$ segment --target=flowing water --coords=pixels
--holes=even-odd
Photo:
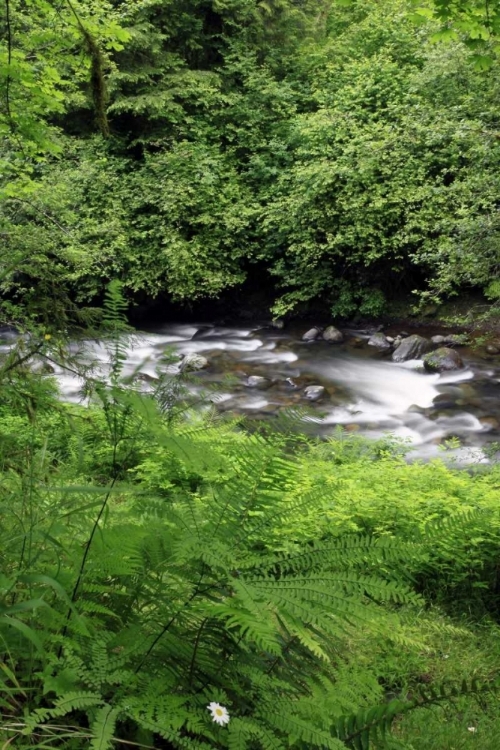
[[[301,337],[304,329],[295,331],[245,327],[187,325],[166,325],[153,331],[136,333],[126,344],[127,354],[124,371],[128,376],[139,372],[145,388],[149,388],[158,374],[165,371],[176,374],[181,355],[196,353],[208,358],[209,368],[190,375],[188,389],[214,403],[219,411],[243,414],[255,419],[271,419],[285,409],[305,408],[304,425],[311,433],[328,434],[341,425],[346,431],[379,438],[388,433],[411,443],[410,458],[428,459],[442,454],[442,444],[451,438],[458,438],[462,446],[446,455],[461,463],[488,461],[483,448],[500,440],[500,358],[460,348],[465,365],[464,369],[442,375],[425,373],[421,361],[415,360],[399,364],[367,345],[368,333],[347,330],[345,344],[334,345],[323,342],[303,343]],[[70,373],[58,369],[57,374],[64,397],[77,401],[81,383]],[[87,360],[96,360],[105,374],[109,354],[103,345],[87,342],[85,348]],[[323,397],[315,403],[308,402],[303,389],[310,385],[322,385],[325,389]],[[248,388],[247,378],[253,375],[263,376],[269,380],[264,389]]]

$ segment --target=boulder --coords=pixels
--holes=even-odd
[[[209,363],[207,359],[201,355],[196,353],[191,353],[185,355],[180,364],[179,368],[181,372],[195,371],[199,371],[204,369],[208,367]]]
[[[393,349],[396,349],[401,343],[403,339],[401,339],[403,338],[399,335],[395,337],[393,341]]]
[[[20,334],[18,330],[13,326],[9,324],[0,326],[0,341],[12,341],[18,338]]]
[[[316,327],[314,327],[306,332],[302,337],[303,342],[304,341],[314,341],[320,336],[321,330],[320,328]]]
[[[269,379],[262,376],[254,375],[248,377],[245,385],[250,388],[253,388],[261,390],[265,390],[270,387],[272,383]]]
[[[488,344],[486,347],[486,352],[491,355],[496,355],[500,354],[500,345],[498,346],[494,344]]]
[[[367,344],[381,350],[386,350],[391,349],[391,345],[394,341],[393,338],[391,343],[386,336],[382,332],[378,332],[371,336]]]
[[[415,334],[403,339],[392,355],[393,362],[402,362],[414,359],[419,359],[432,348],[431,342],[427,339],[417,334]]]
[[[453,346],[466,346],[469,341],[467,334],[449,334],[444,336],[443,344],[448,347]]]
[[[326,328],[322,336],[324,340],[330,343],[341,343],[344,339],[344,334],[335,327],[331,325]]]
[[[457,370],[463,368],[463,362],[460,356],[455,350],[446,347],[442,347],[425,355],[423,359],[425,369],[430,372],[440,372]]]
[[[318,385],[312,385],[304,388],[304,394],[305,398],[311,401],[317,401],[322,398],[325,393],[325,387]]]
[[[436,345],[440,346],[445,344],[445,337],[442,335],[436,335],[431,337],[431,342]]]

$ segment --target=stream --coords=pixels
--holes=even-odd
[[[500,440],[500,356],[488,356],[483,350],[458,349],[465,365],[461,370],[441,374],[424,372],[420,359],[397,363],[367,344],[370,331],[344,330],[345,341],[341,344],[301,341],[305,326],[283,330],[254,326],[222,327],[214,325],[168,324],[149,331],[137,332],[125,342],[127,354],[123,370],[126,375],[136,374],[144,389],[151,389],[159,372],[178,373],[180,357],[197,354],[207,358],[209,365],[205,369],[189,374],[186,387],[204,401],[213,403],[219,411],[245,415],[253,419],[274,419],[282,410],[301,409],[304,428],[312,434],[329,435],[339,427],[374,439],[390,434],[409,444],[408,458],[426,460],[439,456],[462,465],[487,462],[486,447]],[[56,373],[64,399],[80,401],[81,380],[57,367]],[[98,362],[104,376],[109,356],[104,344],[85,342],[74,349],[83,347],[86,359]],[[308,401],[304,389],[312,385],[325,387],[325,391],[319,401]],[[443,453],[443,442],[457,437],[461,446]],[[248,386],[250,376],[267,378],[257,388]],[[426,337],[437,333],[437,329],[417,332]],[[388,328],[385,333],[394,335],[398,330]]]

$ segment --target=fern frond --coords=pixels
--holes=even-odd
[[[117,720],[120,713],[120,709],[114,708],[111,705],[107,704],[98,709],[91,725],[91,729],[93,736],[90,746],[92,750],[110,750],[113,746],[113,737]]]
[[[341,717],[335,724],[336,735],[345,743],[357,750],[370,750],[379,737],[389,732],[396,717],[419,708],[423,708],[438,703],[453,700],[461,696],[478,696],[493,692],[497,692],[500,688],[500,681],[481,683],[474,679],[470,682],[463,680],[461,684],[444,684],[433,686],[420,687],[418,697],[412,701],[406,701],[394,700],[387,704],[360,711],[356,714]]]

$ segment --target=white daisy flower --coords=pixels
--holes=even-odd
[[[212,716],[212,720],[222,726],[223,726],[229,723],[230,719],[227,709],[223,706],[216,702],[211,702],[206,708],[211,712]]]
[[[469,726],[471,727],[468,727],[468,731],[474,733],[476,733],[477,732],[477,728],[473,726]]]

